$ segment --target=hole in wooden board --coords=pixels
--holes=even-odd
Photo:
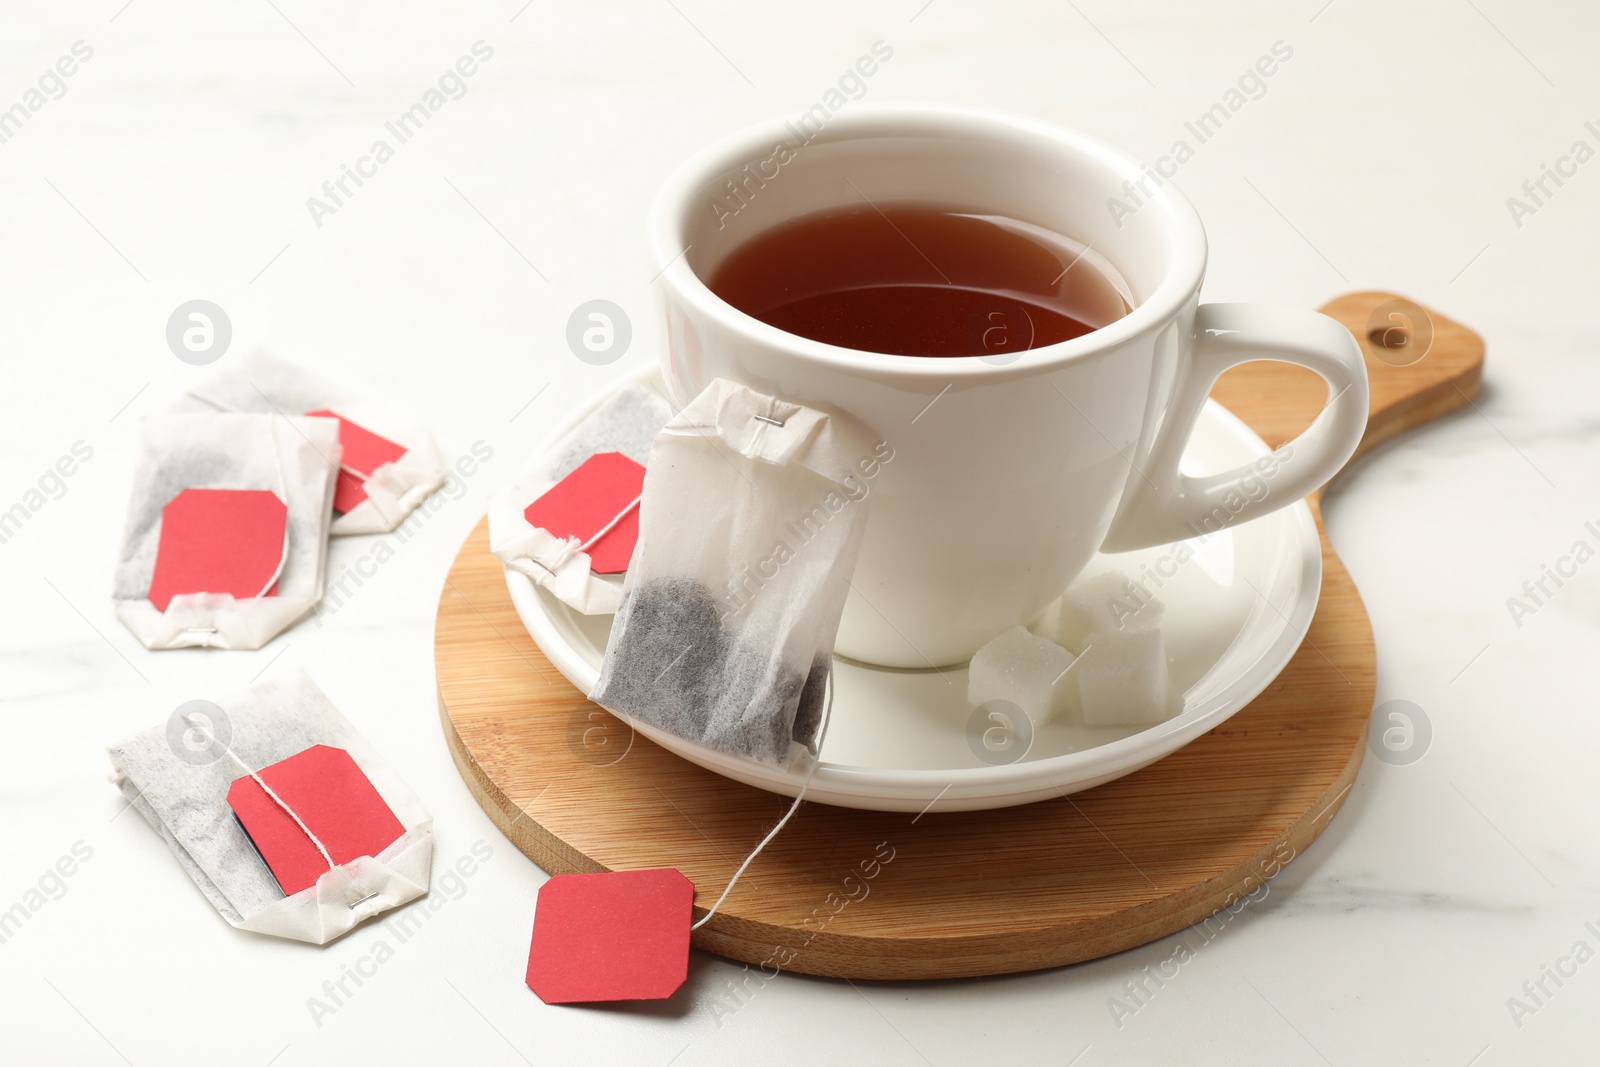
[[[1327,383],[1313,371],[1300,366],[1269,360],[1256,360],[1236,366],[1223,373],[1209,395],[1253,426],[1271,448],[1276,449],[1305,430],[1330,399]]]

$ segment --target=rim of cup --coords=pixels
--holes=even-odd
[[[657,279],[700,313],[716,319],[753,345],[783,349],[815,362],[860,373],[864,368],[897,378],[937,377],[943,380],[972,376],[1005,377],[1038,373],[1042,369],[1114,351],[1126,342],[1173,320],[1197,292],[1205,271],[1207,247],[1204,229],[1192,204],[1168,181],[1157,188],[1138,210],[1154,212],[1162,223],[1165,261],[1157,287],[1120,319],[1074,339],[1028,350],[1025,359],[1001,365],[982,356],[908,356],[844,348],[789,333],[742,312],[716,295],[690,265],[685,242],[692,211],[705,186],[713,178],[770,155],[773,145],[793,138],[784,117],[761,121],[717,140],[690,156],[668,176],[650,206],[648,233]],[[807,144],[925,135],[993,142],[998,137],[1014,139],[1021,148],[1070,153],[1093,161],[1106,172],[1106,186],[1091,195],[1117,195],[1126,181],[1138,181],[1149,172],[1137,159],[1090,137],[1043,121],[989,109],[936,105],[875,105],[852,108],[835,115]],[[1090,195],[1064,189],[1062,195]],[[1117,266],[1117,254],[1106,255]]]

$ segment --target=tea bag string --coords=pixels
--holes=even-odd
[[[821,760],[821,754],[831,716],[831,708],[834,687],[831,664],[827,680],[827,694],[822,718],[817,737],[817,755],[813,760],[800,789],[788,811],[747,856],[735,872],[720,895],[703,917],[691,925],[691,931],[696,930],[710,921],[745,871],[766,846],[773,840],[797,811],[807,792]]]
[[[316,848],[330,869],[334,870],[337,866],[325,846],[285,801],[262,779],[258,773],[233,752],[231,748],[220,743],[208,727],[201,724],[201,717],[194,712],[184,716],[184,721],[204,735],[207,739],[221,748],[222,752],[251,777],[274,803],[290,817]]]
[[[283,468],[283,459],[278,440],[275,422],[268,422],[269,434],[271,438],[278,497],[287,510],[288,504],[288,497],[286,481]],[[263,598],[278,581],[286,565],[289,552],[291,523],[286,518],[281,554],[275,569],[255,597]]]
[[[636,497],[587,540],[580,543],[576,536],[570,536],[563,542],[561,553],[549,566],[536,559],[532,560],[553,575],[576,554],[585,553],[594,545],[613,530],[638,507],[642,499],[641,494]]]
[[[614,529],[631,513],[638,507],[642,499],[642,493],[635,497],[613,518],[585,542],[577,546],[576,551],[585,552],[596,543]]]

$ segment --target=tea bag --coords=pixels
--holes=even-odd
[[[284,360],[259,352],[230,358],[225,370],[191,389],[176,405],[177,411],[263,413],[291,416],[310,415],[337,419],[343,452],[333,505],[337,513],[329,530],[335,536],[393,531],[426,498],[443,484],[448,470],[430,433],[330,384],[314,374]]]
[[[113,594],[118,617],[151,649],[202,647],[255,650],[311,611],[322,594],[334,477],[340,453],[337,424],[330,419],[231,414],[185,414],[153,417],[144,421]]]
[[[240,929],[319,944],[333,940],[365,920],[428,893],[432,851],[432,820],[419,801],[303,671],[281,680],[268,680],[217,703],[199,700],[180,705],[169,719],[110,747],[114,784],[173,850],[183,869],[226,921]],[[252,774],[318,747],[326,746],[348,756],[398,822],[402,834],[376,854],[329,865],[312,886],[286,896],[229,804],[230,791],[252,783]],[[294,817],[310,834],[335,828],[343,812],[317,809],[298,795]],[[318,850],[333,848],[318,841]]]
[[[648,460],[653,440],[671,416],[671,408],[661,396],[643,385],[631,384],[619,391],[560,439],[540,450],[516,480],[492,498],[488,509],[491,551],[510,568],[528,576],[571,607],[584,614],[615,613],[621,600],[622,574],[595,574],[586,544],[597,539],[587,529],[562,536],[534,524],[529,515],[533,505],[594,457],[616,454],[642,466]],[[637,494],[624,494],[614,501],[618,518],[625,509],[636,506]],[[605,528],[604,518],[592,527],[597,532]]]
[[[650,453],[640,507],[640,535],[597,683],[589,697],[616,714],[633,717],[720,750],[781,767],[817,748],[816,734],[839,621],[864,530],[868,485],[854,466],[866,454],[867,431],[857,423],[718,379],[661,430]]]

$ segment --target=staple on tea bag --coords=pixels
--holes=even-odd
[[[127,800],[165,840],[188,875],[226,921],[237,928],[319,944],[333,940],[366,919],[426,894],[429,888],[433,821],[419,801],[303,671],[282,680],[268,680],[216,703],[195,700],[179,707],[168,720],[110,747],[114,782]],[[316,843],[330,867],[312,886],[287,897],[230,808],[229,791],[243,775],[260,779],[259,771],[323,745],[346,752],[402,826],[403,834],[378,853],[335,864],[320,841]]]
[[[807,408],[719,378],[669,422],[653,442],[640,508],[640,539],[628,572],[598,681],[589,697],[615,713],[631,716],[717,749],[778,766],[814,751],[839,620],[863,533],[868,486],[855,464],[868,456],[869,431],[848,417]]]
[[[340,450],[335,423],[325,419],[286,419],[276,415],[190,414],[158,416],[144,421],[113,594],[118,616],[149,648],[211,647],[237,649],[259,648],[311,610],[322,594],[333,479]],[[232,591],[165,588],[170,571],[162,557],[164,519],[171,504],[174,520],[191,516],[189,490],[258,490],[275,495],[285,511],[282,553],[271,579],[256,592],[234,582]],[[199,537],[223,556],[239,546],[237,531],[226,528],[183,531],[184,536]],[[192,563],[193,544],[168,546],[179,564]],[[152,593],[165,603],[164,610],[151,601]]]
[[[230,358],[226,369],[189,390],[176,406],[176,411],[215,411],[337,418],[344,452],[333,504],[339,509],[329,530],[334,535],[388,532],[396,528],[425,499],[445,482],[446,466],[429,431],[407,423],[287,361],[259,352]]]
[[[583,537],[557,535],[532,523],[529,508],[595,457],[615,453],[643,466],[648,460],[653,439],[672,415],[666,400],[643,385],[631,384],[618,391],[563,437],[541,449],[516,480],[491,498],[489,513],[491,551],[512,569],[528,576],[574,609],[585,614],[613,614],[621,601],[622,575],[595,573],[587,550],[611,529],[601,523]],[[623,522],[637,505],[637,497],[624,494],[616,499],[614,522]]]

